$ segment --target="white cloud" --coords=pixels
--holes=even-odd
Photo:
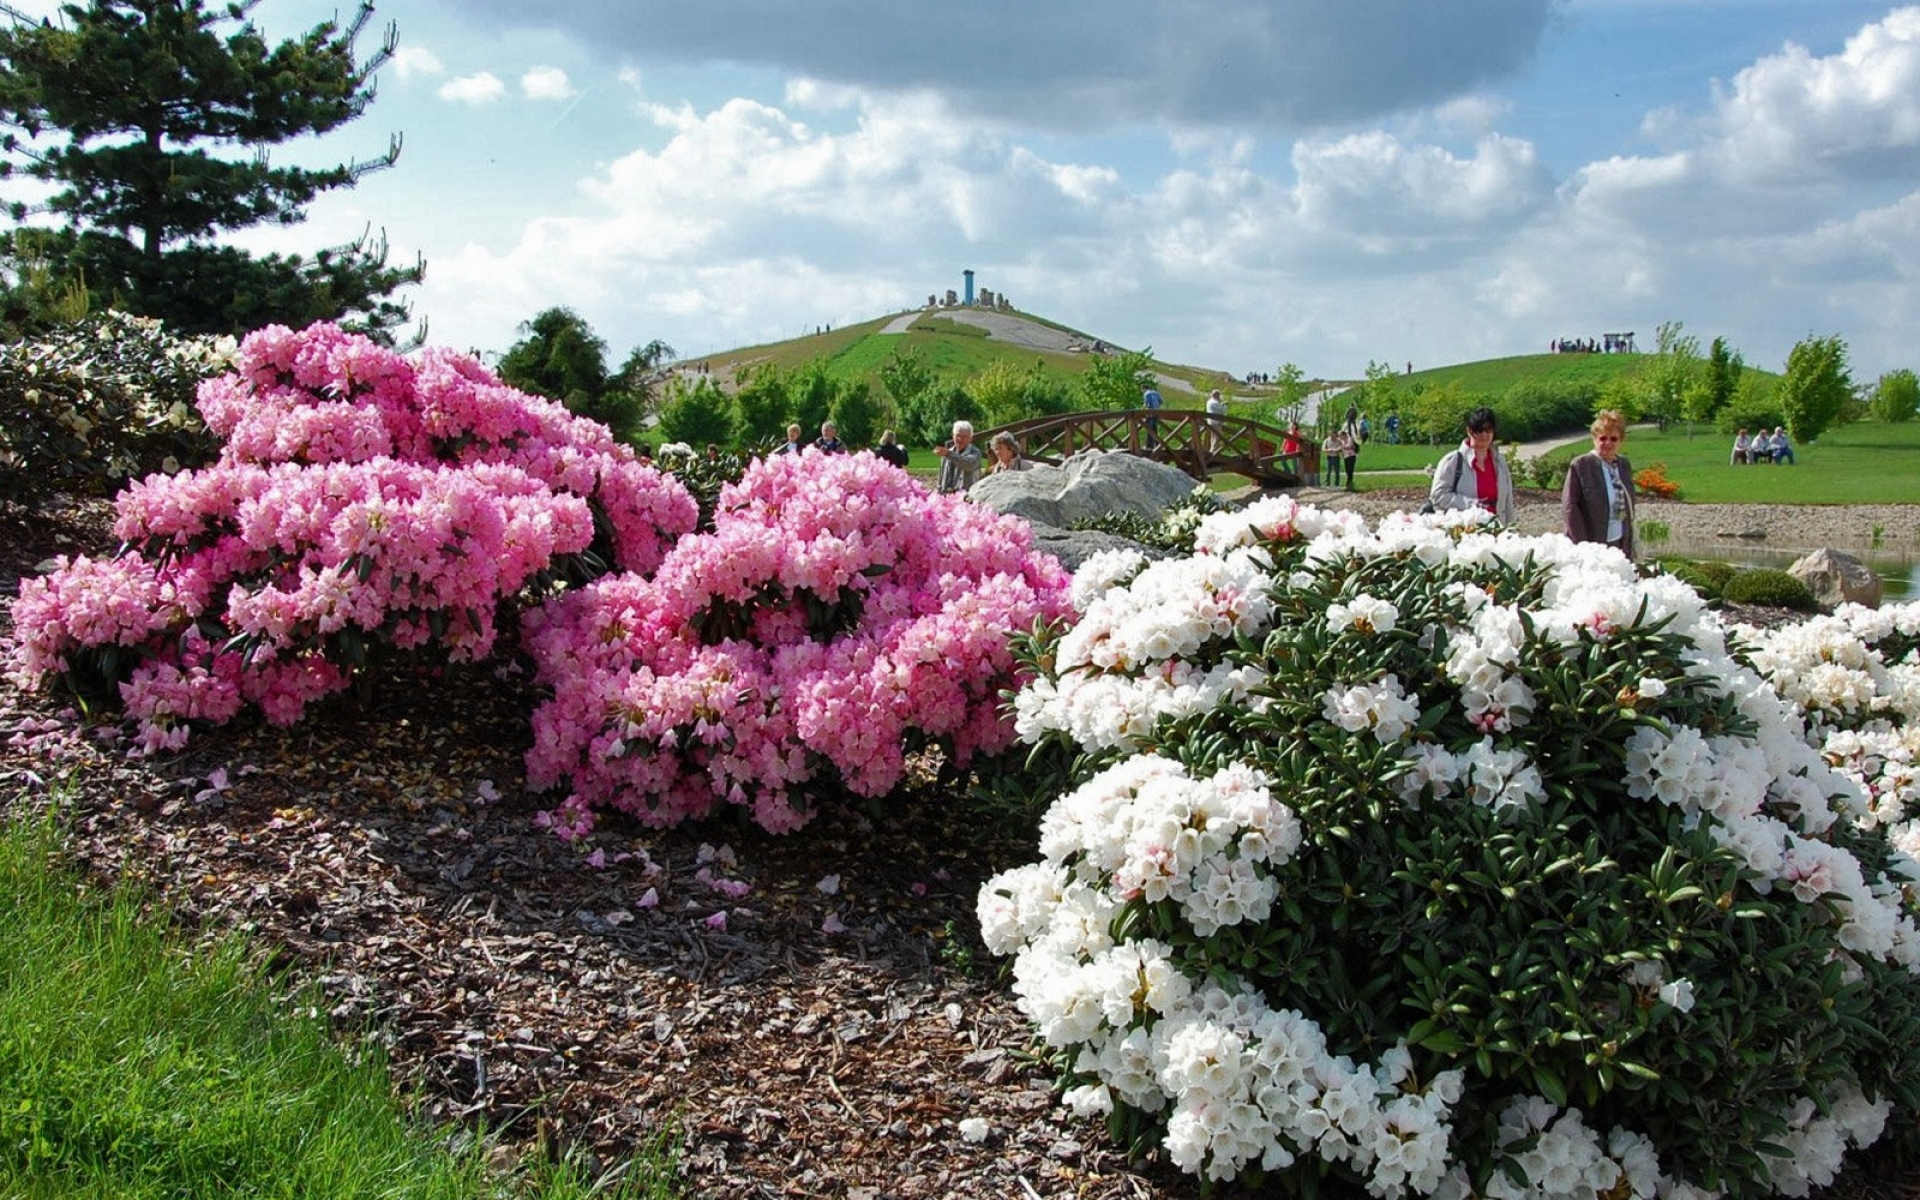
[[[392,61],[393,68],[402,80],[417,76],[437,76],[444,73],[444,65],[432,51],[403,45],[395,51]]]
[[[520,78],[521,93],[528,99],[538,101],[555,101],[571,99],[579,94],[569,78],[567,72],[560,68],[548,66],[539,66],[526,71]]]
[[[1898,8],[1848,39],[1841,53],[1820,59],[1793,43],[1742,71],[1718,98],[1710,147],[1718,171],[1728,177],[1775,183],[1807,176],[1920,179],[1920,51],[1920,7]]]
[[[490,104],[506,97],[507,89],[502,81],[491,73],[482,71],[478,73],[454,78],[441,86],[437,93],[442,100],[473,105]]]

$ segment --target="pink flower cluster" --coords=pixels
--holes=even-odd
[[[951,496],[938,496],[870,454],[777,456],[758,462],[721,494],[713,532],[682,539],[652,578],[609,576],[526,614],[522,637],[551,696],[534,714],[535,744],[528,757],[529,781],[537,789],[569,781],[572,791],[553,816],[555,828],[577,836],[591,827],[595,808],[613,807],[659,827],[705,816],[721,802],[752,806],[757,822],[774,833],[795,830],[809,819],[808,797],[836,784],[864,796],[883,796],[901,780],[909,745],[943,742],[960,765],[1011,742],[1013,724],[1000,713],[1000,694],[1018,684],[1006,634],[1068,613],[1068,578],[1052,557],[1033,554],[1027,525]]]
[[[588,552],[603,521],[615,563],[633,571],[657,567],[668,545],[695,525],[695,502],[676,481],[640,464],[600,426],[506,387],[467,357],[429,351],[416,362],[328,325],[299,332],[269,327],[242,342],[235,373],[202,386],[201,404],[207,423],[227,441],[220,462],[207,469],[141,480],[118,497],[116,531],[129,548],[113,560],[77,559],[23,586],[15,604],[11,675],[32,688],[88,663],[115,679],[132,666],[119,690],[147,751],[183,745],[190,721],[222,722],[253,703],[275,724],[291,724],[310,701],[345,688],[378,646],[411,651],[434,643],[455,659],[482,659],[493,649],[498,612],[563,557]]]

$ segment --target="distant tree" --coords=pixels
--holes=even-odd
[[[1073,411],[1077,403],[1072,387],[1060,378],[1047,372],[1038,362],[1024,376],[1022,392],[1022,404],[1025,417],[1033,417],[1057,415]]]
[[[1811,443],[1838,421],[1852,394],[1852,382],[1847,361],[1847,346],[1839,336],[1805,338],[1790,351],[1780,388],[1779,399],[1788,432],[1795,443]]]
[[[1731,403],[1740,377],[1744,370],[1744,363],[1740,354],[1729,347],[1724,337],[1715,337],[1705,363],[1703,386],[1688,394],[1696,401],[1694,409],[1687,414],[1689,421],[1711,421]]]
[[[896,414],[902,414],[910,401],[933,386],[937,380],[937,374],[916,349],[898,346],[878,371],[882,386],[886,391]]]
[[[839,437],[848,445],[857,448],[867,448],[876,441],[884,411],[867,379],[839,380],[831,410],[831,415],[838,428]]]
[[[1366,384],[1351,400],[1376,426],[1386,413],[1397,406],[1399,397],[1398,374],[1389,363],[1370,361],[1366,371]]]
[[[660,409],[657,429],[662,442],[683,442],[701,452],[709,443],[727,447],[734,443],[736,417],[733,402],[709,376],[700,376],[691,383],[681,377],[668,381]]]
[[[1405,440],[1450,445],[1463,438],[1466,414],[1480,402],[1480,398],[1466,391],[1462,385],[1456,381],[1440,385],[1428,384],[1409,391],[1398,399]]]
[[[63,6],[61,23],[35,22],[1,5],[12,26],[0,30],[0,177],[27,176],[47,195],[41,201],[8,205],[15,223],[42,212],[63,223],[43,248],[56,278],[84,281],[96,307],[116,307],[163,319],[178,333],[239,333],[273,322],[297,327],[328,318],[386,337],[408,314],[390,295],[422,277],[423,265],[390,267],[384,240],[368,236],[312,256],[253,255],[215,242],[218,235],[267,223],[296,225],[316,196],[351,185],[398,159],[398,137],[381,158],[318,169],[272,165],[268,150],[301,137],[328,133],[361,116],[374,98],[373,76],[398,45],[393,25],[372,57],[357,61],[355,43],[374,12],[368,0],[345,27],[325,21],[298,38],[270,45],[247,15],[253,3],[231,3],[210,12],[203,0],[93,0]]]
[[[1720,412],[1715,425],[1721,432],[1732,434],[1743,428],[1751,431],[1762,428],[1770,430],[1786,423],[1780,400],[1779,378],[1757,371],[1746,371],[1741,374],[1729,405]]]
[[[1021,419],[1026,415],[1025,406],[1026,377],[1022,370],[1008,360],[996,360],[967,381],[967,390],[978,404],[988,425],[1002,425]]]
[[[1655,356],[1642,366],[1636,377],[1644,386],[1639,398],[1638,412],[1626,415],[1654,421],[1662,429],[1685,418],[1703,406],[1699,396],[1705,388],[1705,371],[1697,337],[1685,333],[1682,322],[1668,321],[1658,327]]]
[[[1901,368],[1883,374],[1873,387],[1869,405],[1871,414],[1878,420],[1895,423],[1913,419],[1920,408],[1920,380],[1912,369]]]
[[[1111,355],[1093,357],[1086,372],[1081,376],[1080,386],[1086,407],[1090,409],[1115,410],[1140,408],[1143,391],[1155,380],[1151,348],[1145,351],[1126,351]]]
[[[900,415],[903,428],[900,437],[904,444],[931,447],[946,443],[951,438],[951,425],[958,420],[966,420],[980,426],[984,418],[979,406],[965,388],[955,384],[932,386],[915,396]]]
[[[789,401],[786,383],[778,369],[769,363],[762,363],[737,375],[734,399],[737,422],[735,429],[737,444],[748,450],[766,449],[784,440],[786,426],[789,422]]]
[[[661,399],[659,389],[671,364],[677,359],[678,353],[672,346],[659,339],[654,339],[643,346],[633,349],[608,382],[609,390],[624,395],[641,420],[654,414]]]
[[[519,326],[522,337],[499,360],[498,372],[503,381],[519,389],[563,402],[571,412],[607,423],[620,436],[628,436],[637,429],[637,416],[617,399],[609,406],[609,377],[606,365],[606,343],[595,333],[588,322],[570,308],[548,308]]]
[[[1282,422],[1299,421],[1305,417],[1305,401],[1309,391],[1302,368],[1293,362],[1288,362],[1281,365],[1273,375],[1278,394],[1275,416]]]
[[[811,440],[819,435],[821,424],[829,419],[837,393],[837,383],[823,358],[815,358],[804,365],[787,380],[789,415],[802,426],[804,439]]]

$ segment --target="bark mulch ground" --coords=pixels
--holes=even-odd
[[[512,1151],[582,1154],[608,1172],[663,1135],[680,1140],[687,1194],[704,1197],[1075,1197],[1084,1200],[1167,1200],[1199,1194],[1197,1183],[1154,1162],[1132,1163],[1100,1125],[1065,1114],[1009,996],[1002,962],[987,957],[974,932],[973,893],[989,873],[1031,859],[1030,823],[929,785],[881,805],[836,804],[799,835],[774,838],[740,822],[657,832],[611,817],[582,845],[566,846],[534,823],[549,798],[527,795],[521,763],[535,694],[522,678],[490,668],[442,668],[394,677],[364,702],[333,704],[288,731],[247,721],[199,734],[178,756],[135,758],[114,726],[88,725],[54,701],[0,684],[0,811],[64,800],[80,861],[99,876],[139,879],[177,919],[212,932],[243,930],[312,991],[343,1035],[370,1035],[386,1047],[400,1091],[424,1118],[486,1126]],[[28,518],[0,515],[0,600],[53,554],[102,550],[104,508],[86,506]],[[1920,1196],[1901,1168],[1877,1161],[1852,1170],[1829,1196]],[[958,1127],[968,1117],[987,1122],[986,1140],[969,1143]]]

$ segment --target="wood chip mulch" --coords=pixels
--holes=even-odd
[[[284,732],[247,720],[196,735],[179,756],[136,758],[116,726],[84,723],[57,701],[0,684],[0,812],[67,800],[78,860],[99,877],[138,879],[188,927],[249,933],[347,1036],[370,1035],[385,1047],[401,1096],[426,1119],[487,1127],[511,1153],[575,1153],[609,1174],[661,1135],[680,1140],[686,1194],[701,1197],[1075,1197],[1081,1200],[1168,1200],[1199,1195],[1198,1183],[1154,1161],[1131,1163],[1101,1125],[1066,1114],[1008,993],[1004,965],[979,946],[971,909],[980,881],[1033,855],[1016,822],[1001,822],[931,786],[881,804],[837,803],[797,836],[771,837],[737,821],[659,832],[611,817],[583,844],[568,846],[534,823],[553,798],[528,795],[521,761],[536,695],[521,677],[491,667],[416,671],[360,704],[337,703]],[[53,555],[109,549],[100,505],[0,516],[0,600]],[[1920,1175],[1883,1157],[1854,1168],[1825,1197],[1920,1197]],[[970,1143],[959,1130],[967,1117],[986,1121],[986,1139]]]

